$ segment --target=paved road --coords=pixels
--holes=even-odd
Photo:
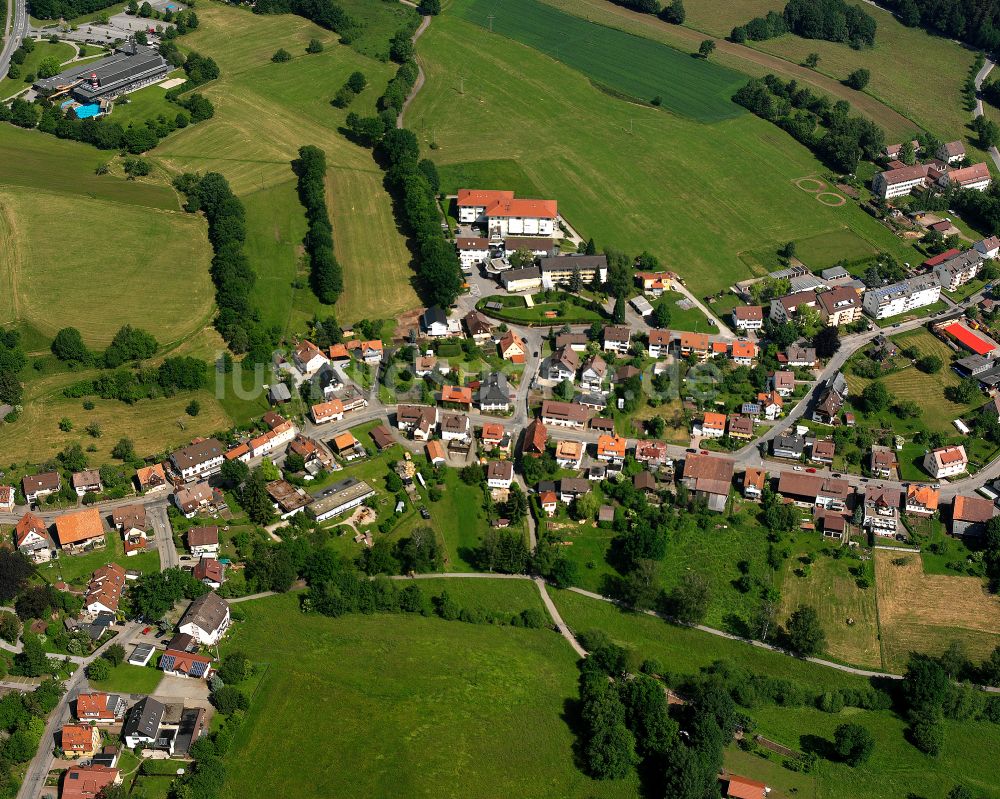
[[[180,563],[178,554],[174,543],[172,527],[171,527],[167,510],[167,505],[165,504],[147,507],[147,520],[151,525],[155,535],[155,539],[160,558],[160,564],[161,570],[179,567]]]
[[[976,76],[974,81],[977,93],[976,104],[973,114],[973,118],[983,116],[983,108],[980,90],[983,82],[986,77],[994,68],[995,64],[989,57],[986,57],[985,63]],[[994,146],[989,148],[989,153],[997,169],[1000,169],[1000,151]]]
[[[28,16],[26,8],[26,0],[10,0],[3,33],[11,32],[6,36],[0,55],[0,76],[6,76],[10,65],[10,60],[13,53],[20,45],[22,40],[28,31]]]

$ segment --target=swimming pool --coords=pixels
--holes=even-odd
[[[78,106],[75,110],[76,116],[80,119],[84,119],[96,116],[100,114],[100,106],[97,104]]]

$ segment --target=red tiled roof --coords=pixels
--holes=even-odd
[[[509,199],[505,198],[496,200],[485,208],[484,215],[488,217],[499,217],[546,218],[554,219],[557,215],[557,202],[553,200],[521,199]]]
[[[964,346],[978,355],[987,355],[996,349],[995,345],[975,333],[959,322],[955,322],[943,328],[947,334],[955,339]]]
[[[485,190],[459,189],[457,195],[457,206],[486,207],[499,200],[510,200],[514,198],[514,192],[502,190]]]

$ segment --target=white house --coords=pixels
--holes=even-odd
[[[220,549],[218,526],[196,526],[187,531],[188,548],[193,556],[201,558],[206,557],[217,557]]]
[[[554,257],[541,258],[539,267],[541,286],[548,289],[567,285],[572,281],[574,274],[578,274],[581,280],[586,285],[590,285],[596,277],[603,284],[607,279],[607,255],[590,255],[572,254]]]
[[[898,283],[880,288],[868,290],[864,295],[863,304],[865,312],[874,319],[885,319],[935,303],[940,299],[941,287],[939,280],[930,275],[921,275],[905,279]]]
[[[671,335],[669,330],[663,329],[650,329],[648,336],[647,350],[650,358],[659,359],[665,357],[668,353],[671,340]]]
[[[955,188],[980,191],[984,191],[991,185],[991,176],[986,163],[978,163],[964,168],[950,170],[939,177],[938,182],[943,188]]]
[[[209,592],[193,601],[181,619],[178,631],[192,636],[194,640],[200,644],[209,646],[217,644],[228,628],[231,621],[229,605],[226,601],[213,592]]]
[[[296,366],[302,375],[307,378],[318,372],[320,368],[329,362],[329,358],[314,344],[307,340],[302,340],[296,346],[293,351],[293,359]]]
[[[185,481],[192,481],[215,473],[220,469],[224,459],[225,448],[216,438],[210,438],[197,441],[188,446],[174,452],[170,457],[172,465]]]
[[[884,171],[875,175],[872,181],[872,192],[885,199],[891,199],[909,194],[916,188],[923,188],[928,184],[929,180],[937,176],[936,170],[932,173],[927,165],[918,164]]]
[[[948,446],[932,450],[926,453],[923,463],[924,469],[936,479],[947,478],[966,472],[968,465],[968,459],[963,445]]]
[[[732,312],[732,316],[735,327],[742,330],[750,331],[763,329],[763,307],[754,305],[752,306],[735,306]]]
[[[448,322],[446,313],[438,306],[430,306],[425,312],[421,319],[422,325],[427,335],[433,337],[438,337],[447,336],[449,332]]]
[[[487,190],[459,189],[456,201],[459,222],[466,224],[481,224],[486,222],[485,212],[486,208],[499,201],[514,199],[514,192],[499,190]]]
[[[138,702],[129,712],[121,733],[124,742],[131,750],[136,747],[147,748],[154,748],[160,739],[159,731],[166,708],[162,703],[148,696]]]
[[[783,322],[788,321],[794,317],[800,307],[816,308],[817,298],[816,290],[806,290],[790,294],[777,298],[772,298],[770,306],[770,318],[776,322]]]
[[[447,413],[441,412],[439,418],[440,430],[441,436],[444,441],[468,441],[471,435],[471,422],[467,415],[460,413]]]
[[[606,326],[603,331],[603,347],[604,351],[614,352],[619,355],[626,355],[629,349],[631,340],[631,329],[625,326]]]
[[[974,247],[985,259],[992,260],[997,258],[1000,253],[1000,237],[992,236],[975,243]]]
[[[558,231],[557,220],[558,216],[557,202],[553,200],[503,198],[495,200],[483,210],[482,215],[485,219],[489,237],[493,239],[499,238],[503,239],[509,236],[554,236]]]
[[[490,254],[489,242],[488,239],[479,237],[463,237],[455,239],[456,248],[462,268],[467,271],[471,271],[474,266],[485,261],[489,258]]]
[[[598,355],[594,355],[585,362],[581,371],[580,384],[583,390],[589,392],[602,392],[605,381],[607,377],[607,365],[603,358]]]
[[[935,154],[937,158],[949,164],[958,162],[964,159],[966,155],[966,151],[964,145],[961,141],[952,141],[941,144]]]
[[[509,489],[513,481],[513,464],[510,460],[490,462],[486,470],[487,486],[492,489]]]
[[[17,549],[37,564],[48,562],[51,558],[54,547],[45,523],[41,518],[28,511],[14,527],[14,538]]]
[[[953,292],[975,278],[978,274],[983,265],[983,256],[977,249],[970,249],[946,260],[936,266],[934,272],[944,290]]]

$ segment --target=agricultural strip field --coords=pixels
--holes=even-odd
[[[435,20],[419,43],[427,81],[407,112],[407,124],[418,133],[425,147],[435,141],[434,160],[445,171],[471,171],[484,155],[514,161],[544,196],[559,200],[561,213],[585,237],[593,237],[598,247],[613,246],[634,254],[645,248],[657,255],[665,267],[682,273],[694,293],[707,294],[754,275],[738,255],[748,250],[776,249],[785,242],[848,228],[897,256],[914,252],[852,203],[831,209],[794,185],[796,178],[825,173],[822,165],[783,131],[748,114],[707,126],[658,109],[623,102],[597,90],[585,76],[536,51],[446,13]],[[469,119],[474,120],[476,136],[468,136]],[[461,10],[463,0],[451,6]]]
[[[214,57],[223,71],[220,79],[199,89],[216,105],[214,118],[171,135],[149,155],[176,171],[218,171],[225,175],[238,195],[245,196],[283,184],[276,225],[290,228],[295,197],[291,164],[300,146],[313,143],[325,151],[328,164],[329,205],[338,259],[343,266],[346,292],[335,310],[339,319],[348,322],[364,317],[395,318],[401,310],[417,307],[419,302],[410,284],[413,274],[404,236],[397,229],[389,198],[382,185],[383,175],[368,150],[351,143],[339,132],[349,111],[371,114],[377,97],[393,73],[395,66],[361,55],[349,46],[338,44],[336,35],[293,15],[260,16],[229,5],[214,3],[198,6],[199,29],[185,37],[185,45]],[[335,109],[328,101],[354,70],[363,71],[369,84],[348,109]],[[276,308],[263,307],[265,317],[287,317],[287,308],[293,303],[291,281],[276,281],[279,291],[270,298]],[[247,251],[259,270],[274,250],[274,242],[268,242],[261,252]],[[292,62],[273,64],[270,56],[281,46],[294,55]],[[324,52],[306,56],[304,49],[312,37],[324,42]],[[395,15],[394,3],[371,4],[372,12]],[[288,240],[281,236],[283,272],[288,273]],[[251,246],[264,239],[253,238]]]
[[[887,666],[898,671],[904,667],[910,649],[937,654],[944,650],[952,640],[962,642],[972,660],[980,660],[1000,644],[1000,599],[988,593],[980,578],[925,573],[918,557],[900,558],[901,553],[877,550],[875,557],[878,604],[883,646]]]
[[[267,671],[254,697],[249,716],[227,756],[228,773],[223,799],[247,799],[291,795],[306,799],[332,797],[460,796],[473,798],[503,796],[620,797],[635,796],[639,787],[631,781],[592,782],[574,766],[574,737],[565,720],[566,703],[577,695],[576,657],[563,639],[551,631],[473,625],[415,616],[353,615],[335,619],[300,613],[298,595],[284,595],[243,604],[249,620],[237,626],[226,647],[245,651],[255,663],[267,663]],[[455,585],[456,594],[476,589]]]
[[[872,759],[856,769],[841,763],[821,761],[806,783],[799,782],[801,775],[777,782],[777,796],[795,796],[787,788],[806,785],[799,795],[827,799],[856,799],[860,797],[943,797],[956,782],[956,777],[987,799],[999,799],[994,760],[981,755],[1000,746],[1000,727],[987,722],[945,722],[945,743],[939,756],[933,759],[919,752],[905,738],[906,722],[891,711],[868,712],[851,708],[836,714],[824,713],[810,706],[790,707],[759,705],[745,712],[755,719],[759,733],[799,751],[810,735],[832,741],[835,728],[848,721],[866,726],[877,739]],[[793,680],[813,692],[845,687],[858,688],[868,685],[868,681],[845,673],[686,628],[674,626],[655,618],[620,610],[614,605],[552,588],[550,593],[567,625],[575,631],[602,629],[617,643],[635,650],[642,658],[655,657],[673,674],[691,674],[717,660],[727,660],[759,674]],[[772,772],[773,766],[761,761],[760,770],[741,768],[739,772],[760,780]],[[755,758],[737,759],[742,765],[753,766]]]
[[[741,115],[745,111],[730,101],[731,96],[745,81],[742,75],[703,59],[694,59],[688,54],[645,38],[589,22],[533,0],[505,0],[501,5],[494,0],[471,0],[456,7],[464,19],[529,46],[581,72],[599,85],[646,103],[659,96],[665,108],[678,114],[703,122],[715,122]]]
[[[847,88],[838,79],[769,53],[725,40],[721,34],[711,34],[719,36],[711,60],[749,76],[759,77],[771,73],[790,79],[831,97],[833,101],[840,99],[848,100],[857,111],[866,115],[882,126],[890,137],[899,138],[914,131],[914,121],[876,98]],[[705,36],[705,31],[666,23],[652,15],[635,12],[606,0],[541,0],[547,4],[586,19],[659,41],[686,52],[695,52]],[[748,10],[739,12],[742,16],[725,28],[725,36],[734,25],[782,6],[767,1],[744,4]],[[717,4],[703,6],[706,15],[714,12]],[[688,11],[687,23],[691,25],[692,13],[686,3]],[[722,5],[724,14],[731,3]],[[759,6],[760,10],[751,10],[750,5]]]
[[[1,223],[6,230],[1,285],[9,286],[9,298],[3,302],[0,324],[23,320],[50,337],[65,325],[79,328],[87,345],[95,348],[108,344],[120,326],[127,323],[149,330],[164,344],[199,330],[207,322],[213,303],[213,291],[208,273],[210,252],[204,220],[180,211],[162,211],[23,188],[0,189]]]
[[[826,638],[825,654],[836,660],[865,668],[879,670],[883,668],[879,640],[874,586],[864,590],[857,586],[856,578],[847,571],[851,566],[858,565],[858,561],[822,556],[810,565],[806,576],[800,576],[794,572],[801,567],[799,560],[793,557],[785,565],[786,572],[782,585],[782,601],[778,622],[785,624],[793,611],[801,604],[808,604],[817,609]]]
[[[61,139],[33,130],[26,130],[7,124],[0,124],[0,186],[9,185],[29,187],[153,208],[178,210],[180,207],[176,193],[169,186],[143,181],[128,181],[110,174],[101,176],[95,174],[97,167],[110,159],[112,155],[84,144]]]

